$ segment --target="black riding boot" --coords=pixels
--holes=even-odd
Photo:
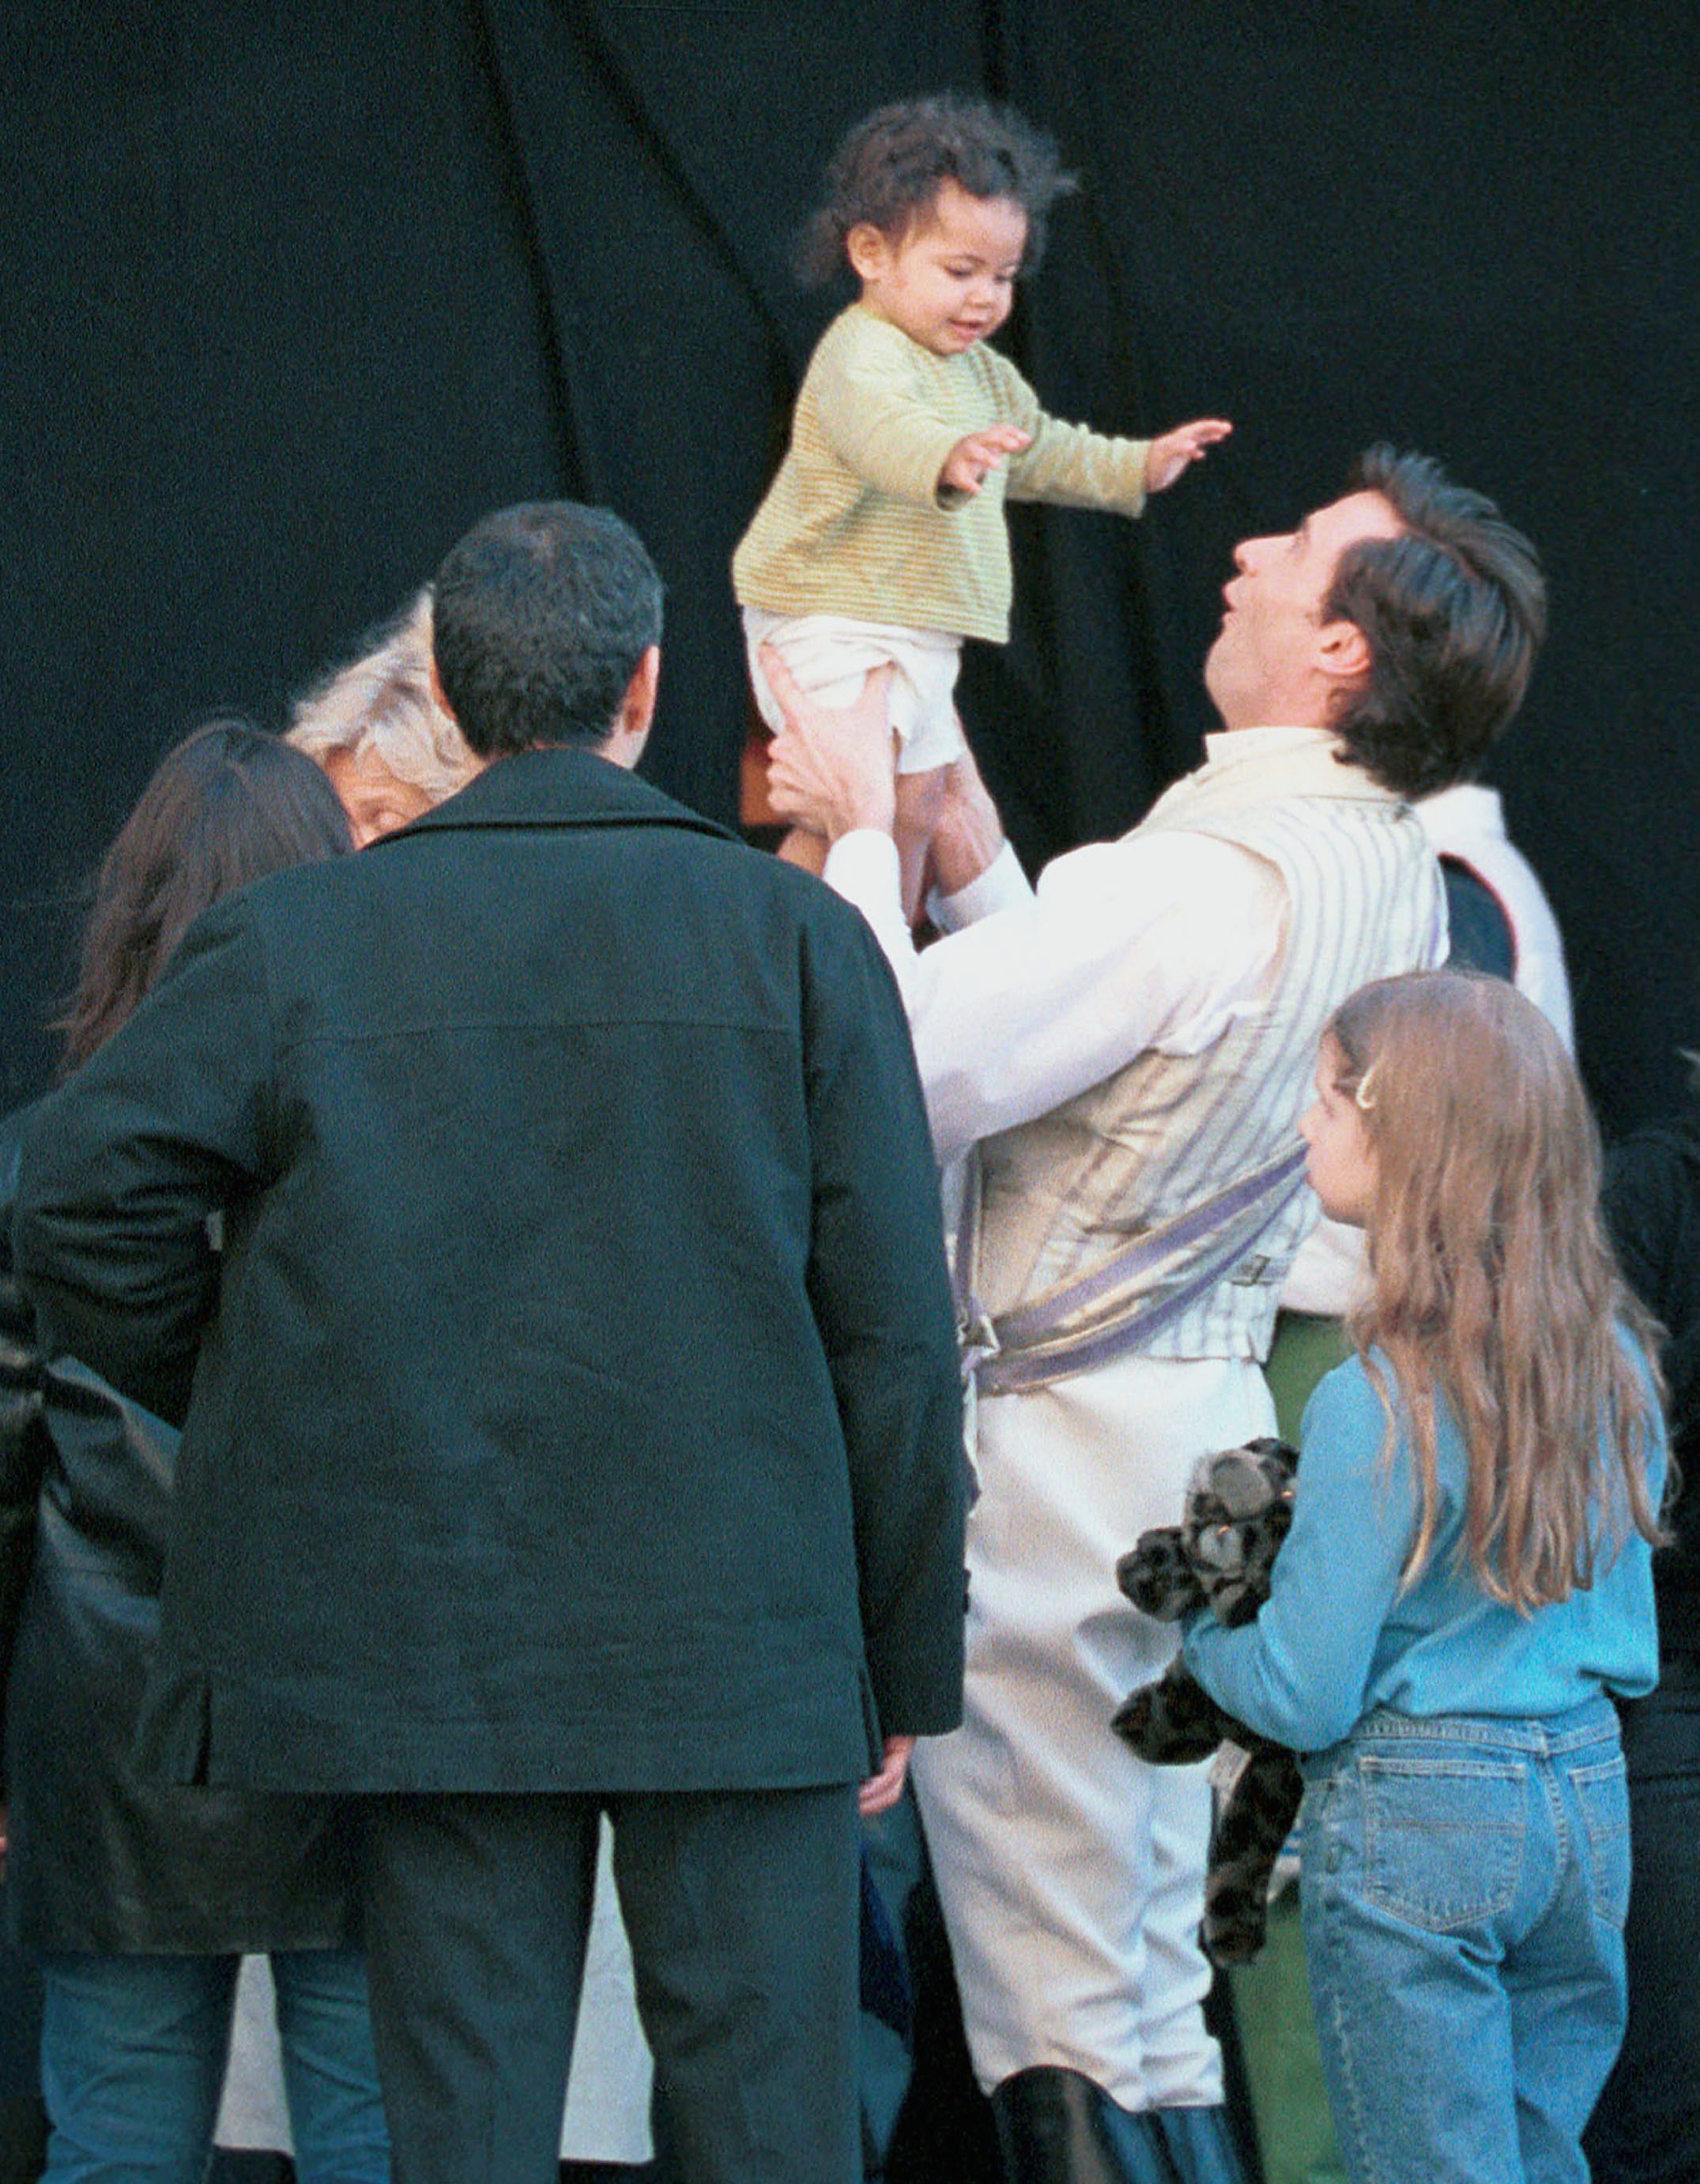
[[[1157,2126],[1179,2184],[1243,2184],[1244,2173],[1229,2126],[1227,2108],[1218,2105],[1207,2107],[1169,2107],[1153,2111],[1144,2120]]]
[[[1147,2120],[1121,2110],[1094,2082],[1078,2072],[1057,2067],[1032,2067],[1015,2074],[1000,2084],[990,2097],[1006,2184],[1179,2184],[1159,2134],[1146,2129]]]
[[[1225,2111],[1218,2108],[1131,2112],[1123,2109],[1095,2083],[1077,2071],[1055,2067],[1033,2067],[1015,2074],[998,2086],[990,2097],[1006,2184],[1241,2184],[1241,2174],[1226,2125]]]

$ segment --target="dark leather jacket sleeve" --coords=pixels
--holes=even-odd
[[[177,1450],[177,1434],[71,1356],[47,1351],[12,1266],[10,1230],[20,1148],[33,1110],[0,1123],[0,1799],[8,1806],[11,1909],[20,1936],[33,1949],[190,1953],[342,1946],[354,1920],[344,1826],[324,1800],[244,1800],[226,1792],[178,1790],[146,1779],[131,1758],[135,1719],[157,1631],[158,1601]]]
[[[12,1268],[9,1223],[16,1181],[21,1115],[14,1115],[0,1123],[0,1754],[3,1753],[4,1695],[36,1540],[39,1498],[49,1446],[45,1419],[42,1366],[32,1313]],[[3,1795],[3,1759],[0,1759],[0,1795]]]

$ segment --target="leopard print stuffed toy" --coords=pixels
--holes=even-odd
[[[1220,1709],[1178,1658],[1157,1682],[1135,1690],[1113,1716],[1113,1726],[1142,1758],[1157,1764],[1189,1764],[1211,1757],[1225,1741],[1246,1756],[1229,1786],[1216,1797],[1201,1938],[1207,1955],[1219,1966],[1249,1961],[1263,1945],[1270,1875],[1296,1818],[1303,1785],[1292,1752],[1254,1734]],[[1207,1603],[1230,1628],[1249,1622],[1267,1596],[1274,1556],[1290,1524],[1296,1452],[1283,1441],[1265,1437],[1201,1460],[1193,1473],[1181,1524],[1147,1531],[1117,1565],[1118,1583],[1134,1606],[1158,1620],[1172,1621]]]

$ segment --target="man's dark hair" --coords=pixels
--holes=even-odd
[[[1331,722],[1352,761],[1407,797],[1423,795],[1473,776],[1522,701],[1546,625],[1546,588],[1536,550],[1485,496],[1453,482],[1435,460],[1378,443],[1358,460],[1349,489],[1377,493],[1391,504],[1405,529],[1399,538],[1361,540],[1342,551],[1322,610],[1324,620],[1349,620],[1368,639],[1372,663],[1366,682],[1344,696]]]
[[[1043,254],[1047,213],[1056,198],[1076,187],[1074,178],[1062,172],[1056,144],[1011,109],[948,93],[881,107],[852,128],[839,143],[825,171],[823,203],[805,229],[798,250],[798,271],[811,286],[828,280],[845,265],[845,239],[853,226],[869,223],[895,243],[930,209],[943,182],[949,179],[975,198],[1007,198],[1019,204],[1028,217],[1028,232],[1023,270],[1032,270]]]
[[[613,513],[569,501],[518,504],[490,515],[464,536],[445,558],[433,583],[433,655],[445,699],[470,746],[486,758],[542,745],[599,745],[607,739],[638,662],[660,636],[662,588],[659,576],[636,534]]]
[[[164,971],[191,922],[221,896],[276,871],[351,851],[347,816],[326,776],[312,760],[275,736],[239,720],[221,718],[205,723],[164,755],[102,862],[83,938],[75,993],[56,1028],[65,1034],[61,1067],[67,1074],[120,1028]]]

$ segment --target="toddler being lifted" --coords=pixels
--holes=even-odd
[[[1006,642],[1012,582],[1002,504],[1006,497],[1140,514],[1146,493],[1164,489],[1231,426],[1223,420],[1195,420],[1148,442],[1108,437],[1047,416],[1023,377],[986,342],[1010,314],[1015,279],[1039,259],[1049,206],[1072,186],[1051,142],[1011,112],[947,96],[883,107],[850,131],[827,170],[825,201],[808,231],[805,272],[822,280],[846,264],[861,281],[861,298],[831,323],[816,348],[798,398],[789,453],[733,560],[758,709],[770,728],[782,725],[759,655],[773,645],[800,685],[829,706],[853,703],[868,672],[888,663],[905,905],[913,915],[946,766],[965,751],[952,694],[964,636]],[[823,845],[794,833],[781,853],[818,870]]]

